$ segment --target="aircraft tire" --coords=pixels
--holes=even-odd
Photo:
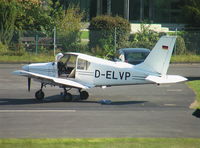
[[[72,100],[72,95],[69,93],[65,93],[64,96],[64,101],[69,102],[73,101]]]
[[[80,99],[83,100],[87,100],[89,96],[88,92],[86,91],[81,91],[80,94]]]
[[[38,100],[43,100],[45,95],[43,91],[41,90],[37,91],[35,94],[35,98]]]

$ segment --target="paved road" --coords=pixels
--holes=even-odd
[[[31,92],[27,92],[26,79],[22,77],[17,77],[10,74],[14,69],[19,69],[21,65],[17,64],[0,64],[0,138],[20,138],[63,137],[196,137],[200,138],[200,119],[191,115],[195,111],[188,108],[190,104],[194,101],[194,94],[184,83],[156,86],[158,85],[141,85],[117,87],[113,87],[105,89],[96,88],[90,90],[90,98],[84,102],[69,102],[71,103],[62,102],[62,98],[59,96],[60,92],[60,89],[52,87],[47,87],[45,90],[46,98],[42,103],[34,99],[34,93],[41,86],[37,83],[33,82]],[[194,64],[190,65],[186,64],[178,64],[170,66],[169,74],[178,74],[189,77],[190,80],[199,79],[200,73],[200,64]],[[104,99],[112,100],[112,104],[108,105],[99,104],[98,101]],[[77,94],[76,90],[72,90],[70,93]]]

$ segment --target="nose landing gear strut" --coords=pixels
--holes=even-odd
[[[35,98],[38,100],[43,100],[45,95],[43,91],[42,90],[44,85],[45,84],[41,83],[41,89],[36,92],[35,94]]]

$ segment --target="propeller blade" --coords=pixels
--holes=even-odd
[[[30,93],[31,83],[31,78],[28,78],[28,90]]]

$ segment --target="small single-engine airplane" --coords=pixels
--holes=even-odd
[[[44,99],[43,87],[47,85],[59,86],[59,87],[64,89],[63,95],[66,101],[72,101],[72,95],[68,92],[71,88],[75,88],[79,90],[80,94],[80,100],[86,100],[89,96],[88,92],[84,90],[95,87],[101,87],[121,85],[127,85],[148,84],[153,83],[157,84],[172,83],[182,82],[188,80],[182,76],[174,75],[167,75],[167,73],[176,38],[177,37],[171,36],[165,36],[161,37],[143,63],[136,65],[132,65],[128,63],[118,61],[116,62],[103,59],[84,54],[79,53],[69,52],[64,54],[60,53],[55,56],[55,62],[43,63],[32,64],[26,65],[21,68],[24,70],[17,70],[12,73],[16,75],[28,77],[28,89],[30,92],[31,78],[41,83],[41,88],[35,94],[36,99],[40,100]]]

